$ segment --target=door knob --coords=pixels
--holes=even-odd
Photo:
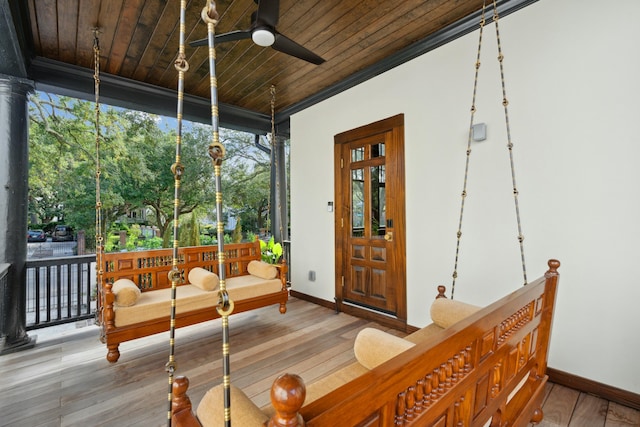
[[[385,240],[389,242],[393,241],[393,232],[387,232],[384,237]]]

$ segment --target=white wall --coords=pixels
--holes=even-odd
[[[640,258],[640,126],[640,48],[639,1],[618,0],[608,8],[594,0],[543,0],[500,20],[509,111],[529,281],[543,275],[549,257],[562,261],[560,286],[549,363],[551,367],[640,394],[640,374],[636,360],[640,350],[640,338],[635,330],[640,324],[640,283],[635,268]],[[416,327],[429,323],[428,308],[438,284],[450,286],[462,186],[478,35],[477,31],[295,115],[292,119],[291,169],[292,289],[330,301],[334,299],[334,217],[325,207],[333,198],[333,135],[403,112],[405,116],[408,322]],[[475,121],[488,123],[488,140],[473,145],[456,298],[483,306],[523,284],[519,252],[495,40],[495,26],[485,27]],[[317,272],[316,282],[308,281],[308,270]]]

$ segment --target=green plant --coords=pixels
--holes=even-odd
[[[283,249],[281,244],[275,242],[274,237],[271,237],[267,243],[260,239],[261,256],[262,260],[268,263],[272,264],[276,264],[282,255]]]
[[[138,224],[134,224],[129,229],[127,238],[126,243],[126,248],[129,252],[135,250],[138,246],[138,240],[141,233],[141,229]]]
[[[119,243],[120,239],[119,235],[115,234],[109,234],[106,239],[105,242],[105,252],[114,252],[119,251],[120,248]]]
[[[158,237],[151,237],[153,238],[145,239],[143,242],[142,247],[143,247],[147,249],[158,249],[162,248],[162,238]]]
[[[200,245],[210,245],[217,244],[217,240],[213,237],[207,234],[201,234],[200,237]]]

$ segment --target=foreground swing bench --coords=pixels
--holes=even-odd
[[[277,378],[271,390],[272,406],[258,408],[237,388],[231,387],[231,419],[234,425],[249,427],[266,425],[295,427],[334,426],[523,426],[541,421],[548,352],[555,303],[559,261],[549,260],[549,269],[544,276],[484,308],[478,308],[452,300],[436,299],[430,309],[434,323],[409,335],[403,339],[377,330],[363,330],[356,339],[354,351],[358,362],[306,386],[298,375],[284,374]],[[216,386],[205,395],[194,414],[187,394],[188,380],[184,377],[177,377],[174,383],[172,425],[180,427],[223,425],[222,385]]]
[[[103,254],[104,273],[100,291],[98,312],[101,329],[101,340],[108,348],[107,361],[114,363],[120,358],[119,346],[122,342],[170,330],[171,284],[168,274],[172,267],[172,249],[154,250]],[[279,312],[285,313],[289,294],[286,282],[287,268],[285,263],[273,265],[261,262],[260,241],[225,245],[226,288],[235,305],[233,314],[275,304],[279,304]],[[182,278],[177,290],[175,327],[182,327],[214,319],[220,317],[216,309],[218,303],[217,278],[209,272],[218,273],[218,246],[179,247],[178,267]]]

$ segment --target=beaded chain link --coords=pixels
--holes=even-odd
[[[95,189],[96,193],[95,214],[96,276],[97,292],[97,300],[100,305],[96,313],[96,324],[103,324],[102,314],[103,316],[102,295],[103,289],[102,285],[103,281],[104,267],[103,263],[104,243],[102,204],[101,199],[101,170],[100,155],[101,144],[100,121],[100,60],[99,27],[92,28],[94,39],[93,47],[94,71],[94,86],[95,104],[94,109],[95,115],[94,119],[95,131]],[[105,328],[101,328],[101,338],[103,338],[105,333]]]
[[[177,288],[182,279],[182,274],[178,266],[179,261],[178,246],[180,193],[181,179],[184,173],[184,167],[181,162],[183,105],[184,93],[184,77],[189,68],[185,53],[185,40],[186,0],[181,0],[180,5],[179,51],[173,67],[178,71],[177,106],[177,129],[175,155],[175,160],[171,167],[171,171],[174,176],[174,202],[172,256],[172,268],[168,274],[168,278],[171,282],[171,295],[169,341],[169,356],[165,368],[168,374],[168,389],[167,426],[171,426],[172,393],[174,374],[178,368],[175,358],[175,327]]]
[[[474,118],[477,110],[476,105],[476,98],[479,72],[481,64],[480,59],[484,28],[486,23],[486,11],[487,7],[485,1],[482,8],[481,17],[479,27],[479,33],[472,99],[470,124],[469,128],[466,155],[466,159],[462,194],[461,195],[461,205],[458,225],[454,267],[452,278],[451,298],[453,299],[455,290],[456,279],[458,278],[458,267],[462,234],[462,227],[464,212],[465,201],[468,194],[467,189],[473,132]],[[495,23],[498,53],[498,58],[500,69],[502,93],[502,104],[504,108],[505,122],[507,134],[507,146],[509,154],[514,199],[517,221],[517,228],[518,234],[517,238],[519,243],[524,281],[524,285],[527,285],[527,281],[526,266],[524,252],[524,237],[522,230],[518,197],[519,193],[516,185],[515,168],[508,110],[509,103],[507,98],[503,64],[504,58],[502,51],[498,22],[499,16],[495,0],[493,0],[493,22]]]

